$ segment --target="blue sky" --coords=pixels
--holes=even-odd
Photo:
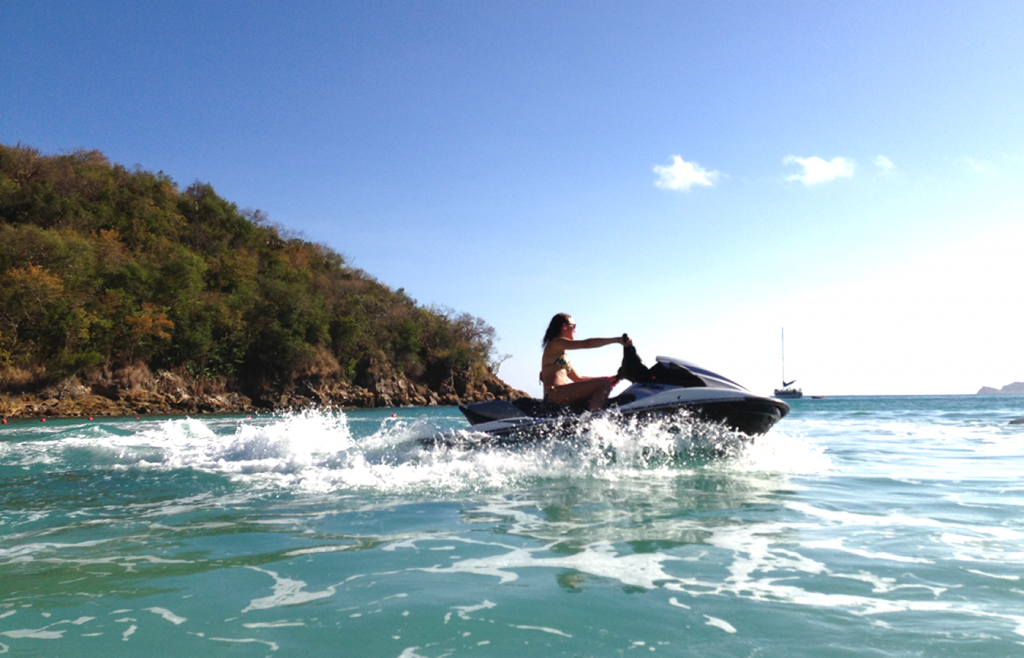
[[[631,333],[646,361],[663,354],[690,359],[765,393],[780,383],[780,329],[786,329],[786,374],[811,394],[961,394],[1024,379],[1019,313],[1024,232],[1024,2],[483,2],[68,2],[0,0],[0,143],[24,143],[51,154],[82,147],[101,150],[114,162],[166,172],[183,187],[200,179],[243,208],[260,208],[276,222],[341,252],[351,263],[421,302],[483,317],[499,332],[503,379],[536,394],[541,335],[552,313],[571,312],[583,337]],[[621,352],[611,347],[572,356],[584,374],[610,374]]]

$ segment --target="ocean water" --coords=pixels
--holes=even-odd
[[[1024,656],[1024,426],[1007,423],[1024,415],[1024,396],[952,396],[944,397],[846,397],[795,400],[791,415],[755,442],[681,418],[644,426],[604,421],[554,443],[511,450],[425,449],[414,440],[436,430],[466,427],[455,408],[312,412],[268,416],[21,421],[0,425],[0,652],[15,656],[357,656],[399,658],[463,656],[1007,656]]]

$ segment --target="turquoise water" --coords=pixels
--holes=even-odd
[[[952,396],[948,397],[847,397],[794,400],[792,414],[755,443],[682,420],[641,427],[604,422],[557,444],[514,450],[445,451],[420,448],[414,439],[438,429],[466,427],[455,408],[302,413],[278,416],[120,419],[96,421],[11,421],[0,429],[0,652],[15,656],[365,656],[438,658],[448,656],[1001,656],[1024,655],[1024,426],[1007,423],[1024,415],[1022,396]]]

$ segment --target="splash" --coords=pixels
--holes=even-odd
[[[150,469],[173,472],[191,470],[218,475],[252,486],[322,493],[364,490],[386,493],[474,491],[500,491],[518,484],[553,479],[625,480],[637,477],[670,478],[699,469],[742,472],[769,471],[784,473],[816,471],[828,468],[828,460],[819,450],[798,438],[776,432],[756,440],[720,425],[702,423],[683,413],[644,421],[607,415],[573,426],[559,435],[512,446],[482,445],[481,436],[460,428],[461,421],[424,410],[403,410],[397,413],[308,410],[254,418],[186,418],[67,426],[57,435],[5,445],[4,465],[41,466],[48,470],[89,469]],[[466,440],[443,447],[428,447],[419,440],[443,430]]]

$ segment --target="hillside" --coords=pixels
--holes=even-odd
[[[258,211],[243,210],[218,196],[211,185],[197,182],[182,190],[166,175],[112,164],[96,150],[45,157],[33,148],[0,146],[0,414],[7,416],[201,412],[293,408],[312,404],[354,406],[433,405],[520,395],[495,377],[494,328],[470,314],[420,306],[400,289],[392,290],[327,247],[289,234]]]

